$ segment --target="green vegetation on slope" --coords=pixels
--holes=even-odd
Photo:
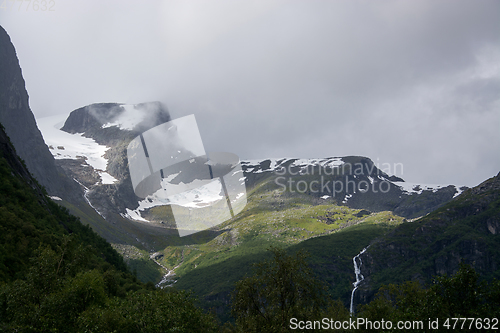
[[[369,254],[374,260],[370,268],[373,273],[371,277],[373,290],[377,290],[380,285],[389,283],[396,283],[417,278],[422,281],[428,282],[433,275],[452,274],[458,270],[460,262],[465,262],[473,266],[484,279],[500,278],[500,272],[497,268],[500,261],[500,239],[498,235],[500,231],[500,175],[487,180],[477,187],[468,190],[454,200],[419,220],[401,225],[370,249]]]
[[[0,281],[8,282],[25,275],[25,269],[29,266],[29,259],[41,244],[47,245],[56,250],[62,246],[62,236],[70,234],[78,242],[87,244],[95,249],[97,255],[122,271],[128,271],[120,255],[101,237],[92,231],[90,227],[82,225],[77,218],[68,214],[67,210],[59,206],[45,196],[40,196],[27,185],[24,180],[13,175],[10,167],[4,158],[0,158]]]
[[[270,254],[266,249],[273,245],[285,249],[287,253],[293,253],[299,250],[304,250],[310,253],[309,262],[314,272],[327,286],[330,292],[336,299],[340,299],[347,304],[349,300],[352,283],[355,279],[353,271],[352,258],[375,239],[382,236],[399,224],[403,222],[403,218],[395,216],[389,212],[382,212],[358,219],[356,224],[351,224],[344,228],[337,228],[338,231],[325,235],[311,238],[302,242],[280,242],[280,238],[272,239],[266,239],[256,232],[252,234],[255,238],[237,245],[226,244],[223,250],[204,253],[198,250],[192,257],[201,262],[198,266],[193,265],[187,269],[178,271],[184,272],[177,281],[175,287],[179,289],[191,289],[202,301],[202,305],[207,308],[215,308],[221,319],[229,320],[229,308],[228,303],[229,295],[237,281],[250,274],[252,264],[270,258]],[[323,214],[327,208],[333,211],[349,212],[348,217],[352,217],[357,211],[343,207],[333,206],[304,207],[306,215],[311,213],[311,209],[316,212],[320,210]],[[184,251],[184,260],[190,257],[189,248],[177,249],[176,255],[180,255]],[[298,215],[299,209],[289,213]]]
[[[289,253],[299,250],[306,251],[310,254],[309,262],[315,273],[327,284],[330,294],[336,299],[340,299],[347,305],[350,299],[350,294],[352,290],[352,284],[355,280],[352,258],[355,256],[364,248],[386,235],[395,228],[403,223],[404,219],[394,215],[390,212],[381,212],[367,217],[360,223],[344,229],[330,235],[314,238],[303,242],[289,248]]]
[[[159,267],[154,261],[150,259],[149,253],[145,251],[130,245],[116,244],[112,244],[113,248],[122,255],[126,263],[129,268],[137,277],[141,281],[145,283],[149,282],[156,283],[161,280],[163,274],[167,273]]]
[[[188,272],[196,268],[202,268],[223,262],[233,257],[240,257],[259,254],[270,245],[291,246],[311,238],[331,234],[364,221],[391,219],[401,222],[403,219],[384,212],[368,215],[359,214],[360,210],[351,209],[347,207],[334,205],[330,203],[314,204],[312,198],[306,195],[294,196],[276,190],[269,192],[263,192],[251,193],[246,209],[236,217],[219,226],[220,234],[204,243],[171,246],[161,251],[165,255],[161,263],[170,268],[180,265],[176,272],[178,276],[183,276]]]
[[[457,273],[450,277],[446,276],[434,277],[432,283],[426,288],[422,287],[417,281],[407,281],[398,285],[392,284],[382,286],[378,291],[376,299],[368,304],[361,307],[358,317],[367,319],[371,321],[390,321],[394,323],[404,321],[420,325],[420,330],[429,328],[429,323],[433,322],[432,332],[446,332],[464,330],[479,332],[491,329],[498,329],[498,319],[500,315],[500,281],[495,279],[490,282],[481,281],[479,274],[468,265],[461,264]],[[416,325],[406,329],[396,328],[386,329],[385,332],[415,332]],[[380,331],[372,329],[367,329],[363,331],[371,332]]]
[[[46,196],[44,191],[29,174],[17,158],[12,147],[3,142],[0,151],[0,331],[15,332],[108,332],[117,330],[121,332],[185,332],[216,331],[217,324],[213,317],[195,306],[195,300],[186,292],[155,290],[153,283],[143,285],[128,270],[121,256],[102,238],[89,227],[81,224],[79,219],[69,214],[66,209],[56,204]]]
[[[218,329],[215,319],[195,306],[194,299],[186,292],[155,290],[153,284],[143,285],[129,274],[118,272],[109,266],[98,266],[94,268],[89,263],[94,255],[81,245],[77,246],[70,240],[66,246],[62,248],[62,253],[54,251],[47,247],[41,247],[33,258],[25,277],[0,286],[0,330],[15,332],[134,332],[214,332]]]
[[[329,298],[325,292],[326,288],[314,276],[306,261],[305,253],[298,252],[293,256],[288,255],[285,251],[275,248],[270,248],[274,258],[255,265],[253,275],[238,281],[232,296],[232,312],[239,330],[247,332],[284,332],[289,331],[290,319],[295,318],[299,320],[320,320],[324,313]]]
[[[500,285],[498,279],[489,283],[481,282],[478,275],[470,266],[461,265],[457,273],[450,277],[446,276],[436,277],[431,285],[424,287],[414,281],[408,281],[399,285],[388,285],[381,288],[376,299],[361,308],[359,313],[351,315],[343,304],[326,293],[325,286],[310,269],[306,254],[300,251],[290,255],[281,249],[271,248],[272,257],[254,266],[253,274],[237,282],[231,298],[232,315],[236,318],[235,323],[228,323],[224,326],[225,332],[305,332],[313,330],[323,330],[341,332],[422,332],[432,327],[432,332],[448,332],[463,329],[471,331],[479,331],[499,328],[497,319],[500,314]],[[465,319],[467,326],[461,327]]]

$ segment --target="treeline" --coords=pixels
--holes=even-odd
[[[307,261],[307,256],[300,251],[291,257],[282,249],[271,248],[273,258],[256,265],[254,274],[237,282],[231,300],[233,321],[221,325],[214,314],[203,312],[189,292],[157,289],[152,283],[142,284],[127,268],[121,256],[103,239],[61,207],[28,185],[23,177],[18,176],[4,158],[0,156],[0,331],[11,332],[267,332],[309,331],[311,327],[338,331],[371,331],[365,327],[326,327],[324,323],[349,323],[360,318],[374,322],[421,321],[439,320],[440,326],[432,331],[449,331],[453,328],[444,326],[447,318],[485,318],[479,324],[475,321],[472,331],[494,326],[494,318],[500,318],[500,283],[495,280],[488,283],[480,280],[478,274],[468,266],[462,265],[458,273],[450,277],[437,277],[430,286],[423,287],[415,281],[381,287],[374,301],[359,308],[359,312],[353,317],[342,302],[331,297],[322,282],[314,277]],[[373,327],[373,331],[403,331],[399,328],[380,330]]]
[[[52,250],[49,246],[38,248],[25,277],[0,286],[0,331],[15,332],[170,332],[216,332],[218,327],[215,317],[205,313],[195,305],[194,300],[188,292],[156,290],[152,283],[142,284],[129,273],[119,271],[109,264],[102,263],[95,266],[94,253],[68,236],[64,238],[64,245],[57,251]]]
[[[470,331],[481,331],[487,327],[491,329],[497,327],[500,313],[500,285],[497,280],[490,283],[481,282],[476,272],[468,266],[462,265],[457,273],[450,277],[437,277],[431,286],[425,288],[413,281],[397,285],[389,285],[381,288],[375,300],[364,306],[353,317],[341,301],[332,299],[327,293],[327,288],[313,276],[303,252],[290,256],[283,250],[272,248],[273,258],[256,265],[254,274],[237,282],[232,297],[232,311],[235,321],[221,324],[217,321],[215,315],[206,313],[198,307],[189,293],[182,291],[156,289],[151,283],[144,285],[128,273],[116,271],[109,263],[89,270],[93,254],[80,245],[70,236],[65,236],[60,251],[54,251],[48,247],[38,249],[24,278],[0,286],[0,331],[15,332],[302,332],[314,329],[341,332],[379,332],[426,331],[431,321],[440,323],[434,332],[453,331],[453,318],[477,318]],[[395,327],[381,329],[376,323],[422,322],[420,329]],[[373,323],[371,328],[365,322]],[[365,324],[360,325],[360,318]]]

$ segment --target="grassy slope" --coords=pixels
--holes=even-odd
[[[310,262],[314,270],[328,285],[333,296],[347,303],[354,276],[352,264],[352,258],[375,239],[385,234],[405,220],[388,212],[381,212],[363,216],[359,215],[360,211],[343,206],[339,206],[328,200],[319,200],[310,196],[280,192],[264,180],[248,193],[248,204],[245,210],[236,217],[219,226],[220,231],[202,241],[166,247],[162,252],[164,256],[160,263],[171,269],[175,267],[178,280],[175,285],[178,289],[191,289],[199,296],[205,307],[214,307],[226,320],[228,312],[227,301],[235,282],[243,277],[252,273],[252,264],[268,258],[268,249],[271,245],[286,248],[291,252],[303,249],[311,254]]]
[[[398,224],[402,223],[403,219],[393,215],[389,212],[381,212],[360,220],[355,224],[328,235],[313,238],[291,245],[270,241],[262,244],[251,253],[242,249],[234,249],[216,253],[221,257],[214,259],[212,253],[206,254],[207,261],[197,267],[184,268],[175,286],[180,289],[192,289],[202,301],[202,305],[207,308],[215,308],[223,320],[229,319],[229,294],[234,286],[235,282],[247,275],[252,275],[252,264],[262,261],[270,257],[268,249],[271,244],[286,247],[288,253],[293,253],[299,250],[306,250],[310,255],[309,261],[314,271],[318,276],[328,287],[333,297],[342,300],[347,306],[355,277],[353,270],[352,258],[375,239],[384,235]]]

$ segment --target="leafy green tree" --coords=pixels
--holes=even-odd
[[[429,296],[429,291],[422,288],[420,284],[416,281],[408,281],[399,285],[391,284],[386,286],[382,286],[378,291],[376,299],[371,302],[367,305],[362,305],[358,317],[367,319],[371,321],[376,321],[389,320],[394,323],[398,321],[410,321],[427,320],[429,312],[429,301],[433,301]],[[378,330],[364,330],[369,332]]]
[[[148,332],[218,332],[218,325],[214,316],[205,313],[194,304],[194,300],[188,292],[181,291],[147,290],[142,290],[128,294],[126,299],[113,298],[106,308],[95,306],[82,314],[78,320],[78,325],[81,331],[90,332],[121,332],[125,333]]]
[[[446,276],[436,277],[430,287],[425,290],[417,281],[410,281],[397,285],[382,286],[373,301],[366,305],[362,306],[358,317],[365,318],[372,321],[389,320],[394,323],[398,321],[422,321],[427,324],[429,319],[433,320],[438,319],[440,323],[439,330],[432,330],[436,332],[447,332],[451,330],[443,326],[448,318],[498,318],[500,314],[500,283],[495,280],[489,283],[479,281],[479,276],[469,265],[461,264],[458,272],[450,277]],[[405,331],[393,329],[394,332]]]
[[[484,297],[487,292],[487,288],[485,283],[479,283],[479,276],[472,267],[461,263],[459,271],[454,276],[448,277],[447,276],[437,277],[429,291],[429,295],[439,301],[438,305],[442,316],[466,317],[476,317],[482,314],[485,310],[483,306],[484,301]]]
[[[133,276],[110,269],[103,273],[99,268],[90,269],[94,264],[91,253],[79,244],[72,241],[71,237],[67,237],[63,239],[63,245],[55,251],[48,247],[43,247],[38,250],[24,279],[19,279],[7,284],[0,285],[0,331],[41,332],[196,332],[217,332],[218,324],[213,315],[207,314],[195,305],[195,301],[189,293],[159,290],[150,285],[144,285],[138,282],[133,283]]]
[[[255,272],[253,276],[245,278],[236,283],[236,287],[232,297],[232,313],[236,320],[236,330],[246,332],[286,332],[291,330],[290,325],[291,318],[297,318],[297,320],[320,320],[328,303],[328,298],[326,294],[326,288],[317,280],[313,277],[312,272],[306,262],[306,256],[303,252],[299,252],[292,256],[287,255],[284,250],[271,247],[274,258],[255,265]]]

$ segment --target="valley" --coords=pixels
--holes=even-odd
[[[169,3],[122,6],[118,10],[88,3],[45,11],[43,4],[2,11],[0,31],[0,332],[300,332],[327,323],[339,331],[354,331],[350,322],[418,323],[419,331],[449,332],[449,318],[472,318],[478,332],[500,317],[500,183],[497,124],[500,86],[498,60],[498,4],[381,3],[374,5],[326,2]],[[387,332],[413,331],[406,326],[385,327]]]
[[[112,127],[108,122],[121,106],[117,104],[98,104],[100,119],[108,119],[97,123],[90,121],[83,127],[73,119],[88,117],[93,106],[81,108],[68,117],[65,124],[48,119],[40,121],[42,133],[49,146],[57,162],[70,176],[85,186],[84,193],[95,213],[105,219],[90,218],[93,228],[108,239],[142,281],[173,286],[180,289],[192,289],[202,300],[205,308],[213,307],[223,316],[227,316],[229,297],[234,283],[251,272],[251,264],[265,259],[270,246],[278,246],[292,253],[300,248],[308,249],[314,270],[329,286],[331,293],[348,307],[351,300],[352,284],[357,280],[351,260],[364,248],[375,242],[399,225],[413,222],[458,196],[466,188],[452,185],[407,184],[404,180],[389,174],[378,168],[369,158],[356,156],[303,159],[288,158],[241,161],[247,190],[247,205],[240,214],[213,228],[185,237],[179,237],[170,206],[154,197],[143,199],[136,198],[132,190],[126,164],[126,146],[135,133],[131,119],[127,118],[129,128],[120,127],[120,118],[114,118]],[[102,153],[100,165],[96,168],[95,155],[86,156],[85,144],[78,142],[83,139],[92,141]],[[66,146],[59,141],[62,126],[72,133],[64,132]],[[319,249],[316,244],[329,244]],[[129,113],[134,107],[126,106]],[[150,127],[158,123],[151,121]],[[63,199],[60,204],[68,205]]]

